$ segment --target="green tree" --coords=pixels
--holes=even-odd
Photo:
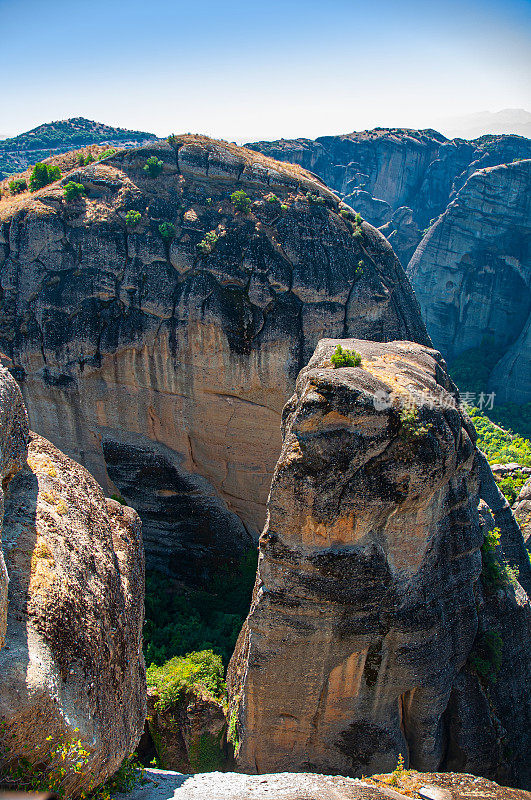
[[[140,223],[141,219],[141,213],[137,211],[133,210],[129,210],[126,214],[125,219],[127,227],[134,227]]]
[[[251,201],[247,194],[243,190],[239,190],[231,193],[230,199],[233,204],[234,208],[239,211],[246,214],[250,212],[251,208]]]
[[[82,183],[77,183],[73,181],[70,181],[64,186],[63,195],[66,201],[71,201],[79,197],[80,197],[86,193],[85,188]]]
[[[161,236],[165,241],[170,241],[175,238],[176,234],[175,226],[172,223],[164,222],[159,225],[158,229]]]
[[[338,345],[335,351],[331,357],[331,360],[334,368],[347,367],[358,367],[361,363],[361,355],[356,351],[351,351],[347,349],[343,349],[341,345]]]
[[[147,159],[146,163],[143,168],[144,172],[146,172],[150,177],[154,178],[158,176],[162,172],[163,168],[163,161],[159,159],[155,156],[152,156]]]
[[[29,187],[32,192],[36,191],[49,184],[60,179],[62,174],[58,166],[52,165],[48,165],[39,161],[34,167],[30,176]]]
[[[9,191],[11,195],[15,195],[27,190],[27,184],[25,179],[17,178],[9,180],[8,185]]]

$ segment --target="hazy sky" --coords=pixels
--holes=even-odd
[[[14,135],[43,122],[77,116],[164,135],[170,132],[200,132],[236,141],[341,133],[377,126],[441,127],[442,118],[477,111],[531,107],[530,72],[531,0],[318,0],[270,0],[266,3],[234,0],[90,0],[0,0],[0,28],[2,65],[0,134]]]

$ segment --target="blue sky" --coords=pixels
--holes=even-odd
[[[3,69],[1,134],[16,134],[46,121],[77,116],[165,135],[171,132],[201,132],[235,141],[341,133],[376,126],[440,127],[445,118],[470,112],[508,108],[531,108],[531,0],[446,0],[437,3],[430,0],[270,0],[266,3],[202,0],[121,0],[91,0],[0,0],[0,29]]]

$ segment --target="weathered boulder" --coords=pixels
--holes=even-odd
[[[531,339],[529,335],[531,308],[531,257],[529,233],[531,225],[531,159],[477,171],[468,180],[444,213],[425,236],[408,265],[408,273],[420,304],[429,331],[436,346],[448,360],[483,343],[487,336],[503,355],[492,371],[487,388],[496,393],[496,402],[527,402],[531,400]]]
[[[4,514],[4,492],[14,474],[20,470],[26,459],[29,434],[27,415],[20,390],[16,383],[8,372],[0,366],[0,522],[0,650],[4,644],[6,629],[7,612],[8,576],[2,549],[2,522]]]
[[[87,198],[66,203],[60,184],[48,186],[33,195],[0,203],[0,259],[1,263],[0,346],[13,359],[13,373],[21,383],[31,425],[88,468],[110,495],[119,492],[140,512],[149,566],[172,570],[184,578],[203,576],[213,559],[237,557],[248,548],[263,526],[267,494],[280,447],[280,415],[297,375],[321,337],[349,335],[380,340],[403,338],[428,343],[420,312],[402,268],[383,236],[366,223],[361,228],[320,180],[296,166],[282,164],[245,149],[203,137],[183,136],[148,147],[119,153],[104,162],[72,171],[63,178],[84,183]],[[159,161],[162,173],[153,179],[144,169],[149,156]],[[230,200],[234,191],[244,192],[253,204],[247,209]],[[140,221],[125,221],[127,211],[140,213]]]
[[[188,773],[198,773],[222,769],[227,761],[228,753],[226,736],[227,724],[223,704],[208,694],[197,689],[184,692],[180,699],[161,707],[160,698],[156,691],[148,688],[147,707],[147,736],[151,741],[154,752],[161,768]]]
[[[484,535],[478,513],[480,470],[473,426],[458,405],[456,391],[437,352],[409,342],[374,343],[351,339],[341,344],[362,354],[360,367],[331,369],[331,357],[338,340],[323,340],[297,381],[296,392],[283,411],[283,447],[272,484],[252,605],[229,667],[230,717],[239,744],[237,762],[243,771],[308,770],[358,775],[393,769],[401,752],[409,765],[420,770],[444,769],[451,755],[490,776],[503,768],[516,782],[526,780],[528,699],[524,694],[530,664],[522,657],[529,645],[530,605],[520,586],[518,600],[510,583],[500,586],[506,615],[494,614],[487,600],[480,601],[497,620],[485,623],[477,616]],[[488,713],[489,693],[469,661],[479,638],[496,621],[504,644],[496,709]],[[461,720],[474,720],[473,701],[482,706],[481,722],[470,742],[452,735]],[[474,686],[474,701],[461,690],[459,702],[451,700],[468,679]],[[481,763],[477,752],[495,740],[497,750]]]
[[[2,538],[2,547],[9,577],[7,633],[4,647],[0,651],[0,686],[1,774],[8,783],[12,768],[21,758],[48,768],[65,767],[62,785],[67,794],[75,794],[105,780],[135,748],[142,731],[145,715],[145,672],[141,648],[143,613],[143,553],[139,518],[133,510],[106,498],[89,473],[39,436],[31,434],[27,464],[12,477],[6,491]],[[73,752],[79,740],[89,753],[81,759],[82,768],[75,770],[77,758],[62,760],[53,753],[62,742]],[[20,397],[7,386],[15,400],[11,416],[14,422],[21,412]],[[2,407],[2,437],[8,415]],[[25,437],[23,420],[21,439]]]

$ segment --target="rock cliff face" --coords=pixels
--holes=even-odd
[[[487,336],[505,353],[492,372],[488,389],[496,392],[498,402],[529,402],[531,398],[531,267],[530,233],[531,229],[531,160],[479,170],[471,176],[444,213],[421,242],[408,266],[408,272],[418,298],[431,336],[445,357],[450,360],[467,349],[478,347]]]
[[[19,388],[6,370],[0,367],[0,477],[1,481],[0,490],[0,650],[4,644],[6,629],[7,613],[8,575],[2,549],[2,522],[4,514],[4,493],[13,475],[19,471],[26,460],[29,437],[29,431],[27,415]]]
[[[308,140],[260,142],[248,146],[266,154],[298,164],[316,172],[349,204],[383,232],[406,267],[419,299],[432,342],[448,359],[481,343],[484,336],[493,336],[495,346],[500,349],[500,360],[492,372],[490,389],[499,393],[497,401],[527,402],[531,396],[531,339],[529,257],[529,199],[531,187],[530,162],[517,163],[531,157],[531,140],[512,135],[484,136],[471,142],[460,139],[449,140],[432,130],[378,129],[340,136]]]
[[[322,183],[298,167],[278,163],[243,148],[198,137],[174,137],[171,142],[118,153],[104,162],[71,172],[62,179],[84,183],[87,197],[67,204],[57,183],[25,198],[0,203],[0,260],[2,267],[0,310],[0,348],[9,356],[23,392],[32,426],[86,466],[110,494],[119,491],[140,512],[149,564],[192,578],[208,569],[208,558],[232,558],[245,550],[263,525],[268,488],[281,445],[279,427],[281,410],[292,391],[297,372],[307,360],[320,337],[350,335],[384,341],[401,337],[428,343],[420,313],[403,270],[383,236],[366,223],[359,227],[353,216]],[[248,212],[229,199],[235,190],[244,191],[252,203]],[[162,173],[153,179],[144,169],[148,156],[159,160]],[[126,212],[135,210],[140,221],[126,225]]]
[[[0,654],[0,775],[9,783],[10,768],[21,758],[52,767],[50,752],[62,741],[81,740],[90,754],[82,770],[76,771],[70,757],[62,763],[66,773],[62,782],[67,795],[103,781],[119,767],[123,759],[133,751],[141,735],[145,716],[145,674],[141,649],[143,613],[143,555],[139,519],[135,512],[112,500],[106,500],[94,479],[47,441],[33,433],[27,448],[27,424],[18,386],[4,370],[0,375],[0,422],[3,462],[7,474],[14,474],[7,486],[3,513],[2,546],[9,579],[6,638]],[[7,602],[2,595],[0,611],[5,615]]]
[[[330,358],[338,341],[324,339],[297,380],[296,391],[283,414],[283,447],[272,484],[252,606],[229,667],[230,718],[239,738],[238,762],[242,771],[309,770],[355,775],[392,770],[400,752],[413,768],[429,771],[449,768],[526,782],[529,759],[529,704],[525,687],[529,679],[530,611],[528,598],[517,583],[490,581],[480,550],[493,519],[480,521],[478,507],[481,473],[473,426],[456,405],[456,393],[438,352],[405,341],[379,345],[354,339],[341,344],[362,354],[361,367],[332,370]],[[492,671],[497,672],[496,685],[487,685]]]
[[[396,211],[402,207],[409,207],[420,230],[426,227],[432,218],[443,212],[451,199],[472,173],[478,169],[525,158],[531,158],[531,140],[512,135],[484,136],[473,141],[458,139],[449,140],[434,130],[377,129],[336,136],[325,136],[314,140],[302,139],[252,143],[247,146],[273,158],[299,164],[316,173],[348,203],[373,224],[379,226],[389,222]]]

